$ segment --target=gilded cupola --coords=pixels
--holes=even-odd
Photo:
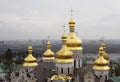
[[[46,45],[47,47],[46,51],[43,53],[43,58],[41,59],[46,60],[51,60],[56,59],[54,57],[54,53],[51,49],[51,44],[49,40],[48,40]]]
[[[56,62],[61,63],[69,63],[73,62],[73,52],[68,49],[66,44],[67,38],[66,34],[64,33],[62,37],[62,46],[60,50],[56,53]]]
[[[102,46],[99,48],[99,57],[95,60],[93,68],[95,70],[109,70],[110,69],[108,65],[108,62],[105,58],[104,60],[103,53],[104,55],[104,50]]]
[[[69,35],[67,39],[67,47],[71,50],[83,50],[82,45],[82,41],[76,36],[75,31],[75,22],[73,18],[71,17],[70,21],[69,22],[69,28],[70,30]]]
[[[32,52],[33,50],[31,44],[28,48],[28,55],[24,60],[23,66],[30,67],[32,67],[33,65],[33,67],[38,65],[37,61],[35,57],[33,57]]]
[[[63,75],[53,75],[51,78],[52,82],[53,81],[61,80],[66,82],[67,80],[71,80],[73,78],[71,76]]]

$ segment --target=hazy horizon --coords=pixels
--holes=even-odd
[[[17,40],[14,39],[12,40],[0,40],[1,41],[28,41],[29,43],[30,39],[15,39]],[[87,41],[95,41],[100,42],[102,40],[100,39],[82,39],[82,42]],[[120,39],[104,39],[104,41],[107,41],[105,42],[110,41],[120,41]],[[49,38],[44,38],[46,39],[31,39],[31,41],[36,41],[49,40],[47,39]],[[49,39],[50,41],[58,41],[58,40],[62,42],[61,39],[61,38],[57,39]]]
[[[105,40],[120,40],[120,33],[118,29],[120,29],[120,22],[119,24],[120,18],[120,4],[119,6],[120,0],[51,0],[53,1],[49,0],[1,0],[0,3],[0,40],[29,40],[30,37],[32,40],[36,40],[47,39],[47,38],[49,35],[51,39],[61,39],[61,35],[63,34],[63,24],[67,25],[66,26],[66,33],[69,34],[69,30],[68,23],[70,19],[70,9],[72,8],[74,12],[73,13],[73,18],[74,18],[76,22],[75,29],[77,32],[77,36],[78,36],[83,40],[98,40],[102,37],[104,36],[105,38]]]

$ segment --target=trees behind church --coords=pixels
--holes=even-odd
[[[5,53],[6,64],[10,64],[9,65],[13,63],[13,54],[11,50],[12,49],[7,49]]]

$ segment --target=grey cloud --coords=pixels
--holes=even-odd
[[[49,35],[52,37],[50,38],[55,38],[59,39],[63,32],[62,24],[66,23],[67,35],[69,31],[68,22],[70,18],[70,9],[73,8],[74,10],[73,15],[75,19],[76,23],[76,29],[78,33],[79,36],[84,39],[97,39],[104,35],[107,39],[120,39],[120,35],[118,30],[120,25],[119,23],[120,19],[120,7],[118,3],[120,2],[119,0],[73,0],[48,0],[2,0],[0,2],[0,38],[1,40],[8,39],[6,40],[13,39],[29,39],[30,37],[34,39],[40,39],[45,38]]]

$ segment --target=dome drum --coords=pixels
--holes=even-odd
[[[64,59],[69,59],[73,57],[70,56],[66,56],[68,55],[64,56],[58,55],[57,58]]]
[[[94,65],[93,68],[95,70],[108,70],[111,69],[107,66],[100,66]]]
[[[48,55],[44,55],[44,57],[54,57],[54,55],[52,54]]]

